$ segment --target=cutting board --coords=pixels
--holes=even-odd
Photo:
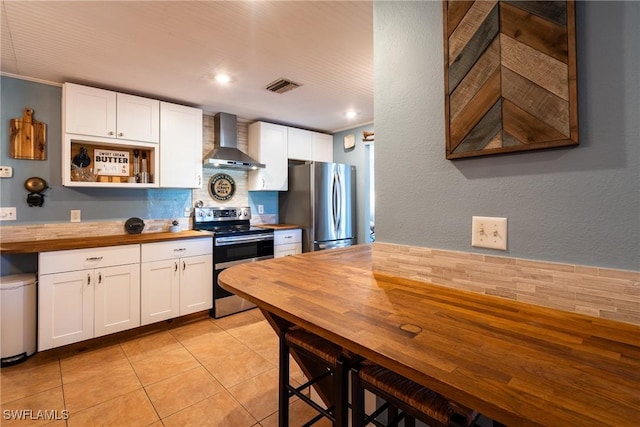
[[[46,160],[46,124],[35,120],[34,117],[34,110],[30,108],[24,108],[23,118],[10,119],[10,151],[9,156],[12,158],[21,159],[42,160]]]

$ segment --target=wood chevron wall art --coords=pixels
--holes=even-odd
[[[575,1],[443,0],[445,78],[446,158],[452,159],[554,147],[578,145],[577,83],[576,76]]]

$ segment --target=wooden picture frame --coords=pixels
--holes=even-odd
[[[575,1],[533,1],[481,0],[475,1],[443,0],[446,143],[446,159],[453,159],[555,147],[578,145],[578,132],[575,26]]]

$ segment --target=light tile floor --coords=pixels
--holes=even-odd
[[[203,315],[182,323],[170,323],[150,330],[142,328],[130,334],[121,334],[80,345],[38,353],[25,362],[0,370],[0,425],[5,426],[19,425],[82,426],[173,426],[268,427],[277,426],[278,378],[278,338],[258,309],[254,309],[220,319],[213,319]],[[291,427],[300,426],[315,414],[308,406],[295,399],[290,404]],[[292,360],[292,378],[301,380],[303,375]],[[315,425],[323,427],[331,424],[321,422]]]

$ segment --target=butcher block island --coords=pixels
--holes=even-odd
[[[372,269],[372,249],[368,244],[236,266],[225,270],[218,278],[222,287],[256,304],[277,332],[292,325],[298,325],[341,346],[346,350],[375,362],[504,424],[518,426],[637,426],[640,419],[640,326],[582,315],[375,273]],[[301,366],[307,372],[314,366]]]

